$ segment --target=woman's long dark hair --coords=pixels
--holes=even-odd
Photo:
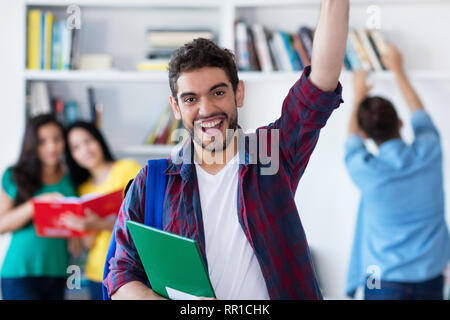
[[[41,126],[49,124],[54,124],[60,128],[62,136],[64,135],[64,130],[62,125],[57,121],[55,117],[49,114],[43,114],[29,119],[27,123],[19,158],[17,162],[12,168],[12,177],[17,186],[17,195],[14,201],[14,206],[17,206],[27,201],[33,197],[34,193],[42,187],[42,164],[39,158],[38,153],[39,138],[38,131]]]
[[[66,163],[68,167],[73,183],[78,187],[84,182],[91,176],[90,172],[86,169],[81,167],[73,158],[70,151],[70,147],[68,141],[68,137],[70,132],[74,129],[78,128],[86,130],[100,145],[102,150],[105,161],[110,162],[116,161],[115,160],[102,134],[93,123],[82,121],[77,121],[72,124],[67,128],[66,133],[66,146],[65,150],[66,156]]]

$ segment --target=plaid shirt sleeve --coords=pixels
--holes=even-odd
[[[116,244],[116,251],[114,257],[110,259],[110,271],[104,282],[110,296],[116,292],[120,287],[129,282],[134,281],[139,281],[146,284],[147,277],[129,232],[126,227],[126,221],[131,220],[142,223],[144,223],[145,207],[145,196],[147,172],[147,166],[145,166],[138,174],[131,185],[127,193],[118,215],[115,231]]]
[[[335,91],[329,92],[325,92],[315,86],[311,82],[308,78],[312,68],[308,65],[305,69],[300,79],[293,85],[283,103],[281,117],[272,124],[268,126],[268,129],[279,129],[279,145],[280,155],[284,162],[286,168],[297,183],[306,167],[312,152],[318,140],[320,129],[324,127],[333,110],[337,108],[343,102],[342,98],[342,85],[339,83]]]

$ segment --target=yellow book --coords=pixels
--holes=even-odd
[[[167,59],[151,59],[140,62],[137,66],[137,69],[141,71],[167,71],[169,67],[169,60]]]
[[[52,34],[53,16],[52,12],[47,11],[46,13],[45,11],[45,29],[44,27],[45,33],[45,61],[44,59],[45,65],[45,69],[49,70],[50,68],[51,70],[51,58],[52,38]]]
[[[40,70],[41,44],[41,17],[42,13],[41,10],[30,10],[28,14],[28,28],[27,51],[27,69]]]

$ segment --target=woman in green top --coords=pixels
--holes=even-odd
[[[20,156],[17,164],[6,170],[2,178],[2,187],[0,193],[0,234],[12,232],[11,241],[0,272],[3,299],[64,299],[64,295],[69,258],[68,243],[67,239],[45,238],[37,236],[33,222],[34,209],[31,201],[32,197],[44,197],[50,199],[58,198],[64,196],[77,196],[76,191],[62,163],[65,143],[62,125],[51,115],[41,115],[31,119],[28,123],[25,133]]]

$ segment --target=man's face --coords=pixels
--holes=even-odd
[[[177,93],[177,100],[171,95],[170,100],[176,118],[183,121],[183,125],[189,132],[194,141],[204,149],[208,151],[217,151],[225,149],[230,140],[227,137],[227,129],[231,129],[234,131],[237,127],[237,108],[243,106],[244,94],[244,83],[240,81],[235,94],[231,83],[226,74],[222,69],[214,67],[206,67],[196,70],[182,73],[177,81],[178,92]]]

